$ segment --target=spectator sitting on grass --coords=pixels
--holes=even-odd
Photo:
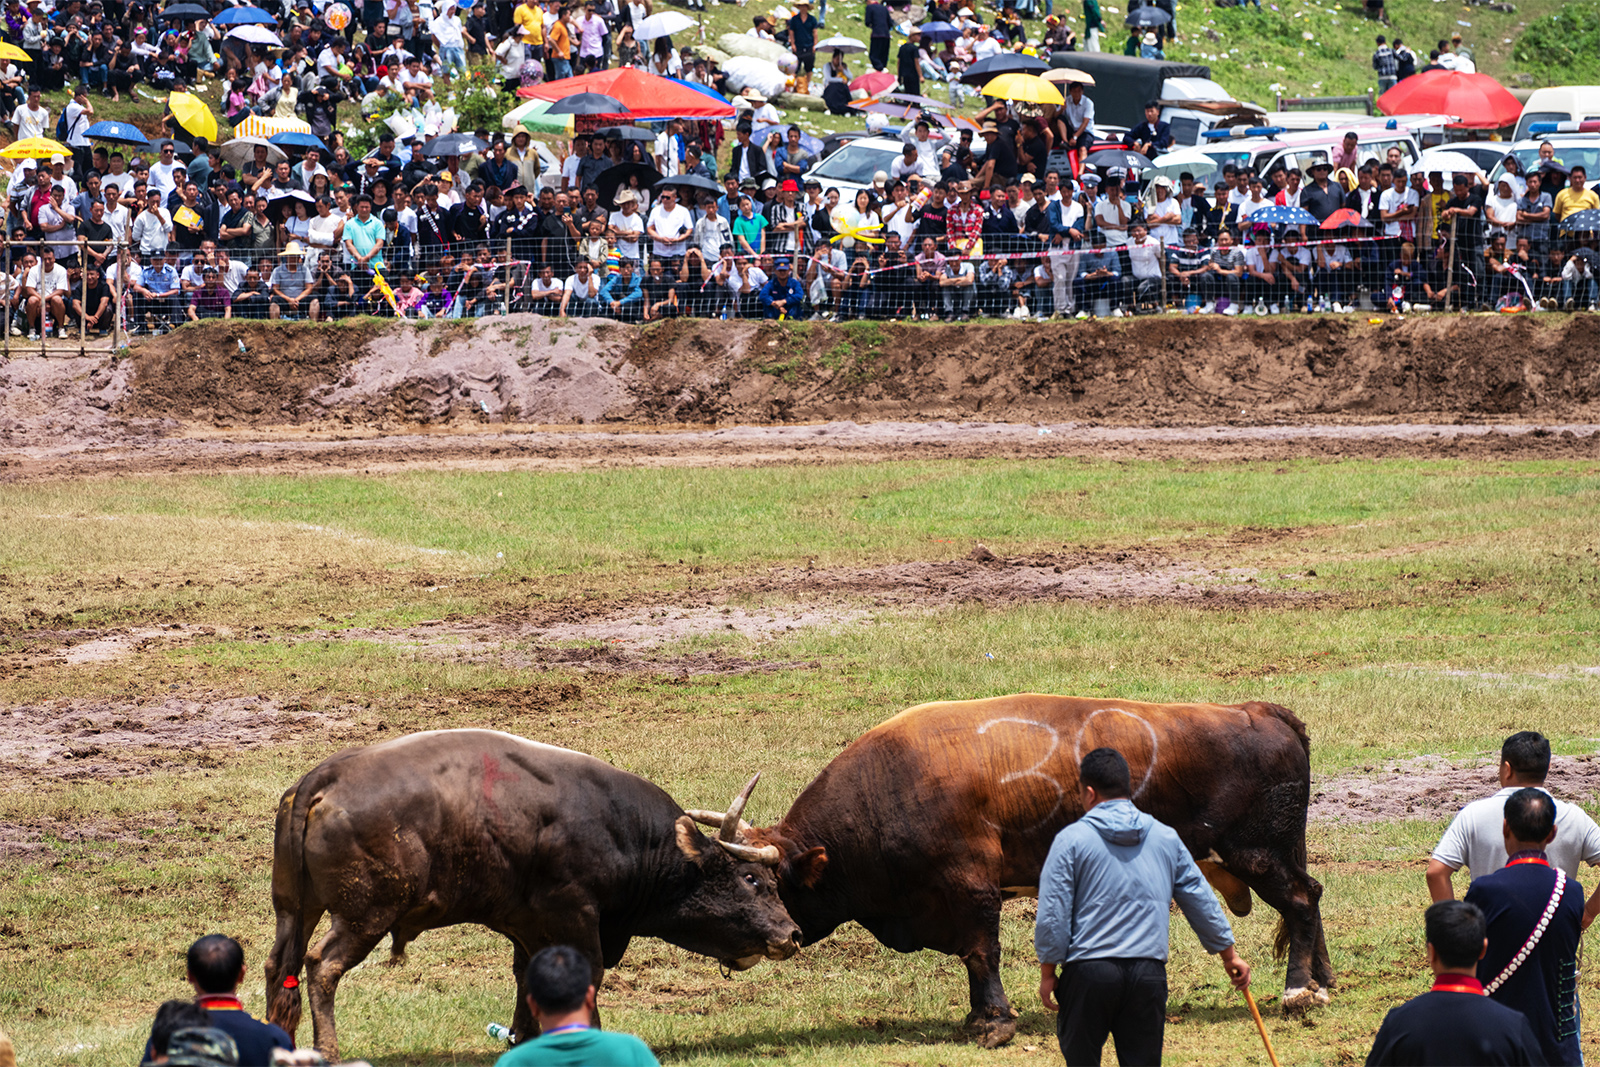
[[[500,1057],[495,1067],[540,1067],[573,1064],[606,1064],[618,1067],[653,1067],[659,1063],[646,1045],[633,1035],[602,1031],[594,1027],[596,1013],[593,965],[571,946],[559,945],[543,949],[529,961],[524,978],[528,1001],[540,1029],[540,1037],[521,1043]]]

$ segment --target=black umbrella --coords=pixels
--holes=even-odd
[[[689,174],[667,177],[656,183],[655,188],[673,187],[686,192],[691,192],[696,190],[705,191],[717,196],[723,194],[723,188],[714,180],[698,175]]]
[[[1585,247],[1580,247],[1572,252],[1573,258],[1584,259],[1590,264],[1591,269],[1600,264],[1600,254],[1593,249]]]
[[[1125,18],[1125,25],[1130,27],[1149,28],[1163,26],[1172,21],[1172,15],[1162,9],[1147,4],[1131,10]]]
[[[1111,148],[1092,152],[1082,161],[1086,164],[1100,168],[1120,167],[1131,170],[1145,169],[1151,166],[1151,160],[1142,154],[1130,150]]]
[[[188,3],[179,3],[168,7],[161,13],[161,17],[171,19],[194,20],[201,19],[210,20],[211,12],[198,4]]]
[[[1041,74],[1050,68],[1045,62],[1037,58],[1018,53],[1005,53],[981,60],[971,66],[959,79],[964,84],[980,86],[1002,74],[1009,73],[1018,73]]]
[[[1595,232],[1600,231],[1600,210],[1594,209],[1586,209],[1570,213],[1559,221],[1559,229],[1570,232]]]
[[[662,179],[661,173],[653,167],[640,163],[620,163],[612,166],[603,171],[595,181],[600,205],[614,206],[614,196],[620,188],[627,185],[630,178],[637,177],[639,188],[650,188]]]
[[[628,125],[603,127],[593,131],[596,136],[602,136],[608,139],[613,139],[629,141],[653,142],[657,135],[652,131],[642,127]]]
[[[485,150],[489,147],[485,142],[469,134],[454,132],[436,137],[424,144],[423,149],[425,155],[431,157],[461,156]]]
[[[587,92],[569,95],[555,102],[545,113],[550,114],[596,115],[631,114],[630,110],[617,99],[609,95]]]
[[[193,158],[195,153],[192,147],[186,143],[169,138],[164,138],[157,141],[154,146],[154,151],[159,154],[161,148],[169,144],[173,146],[175,156],[182,158]]]

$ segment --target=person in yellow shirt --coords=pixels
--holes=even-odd
[[[1552,218],[1558,222],[1573,212],[1590,209],[1600,209],[1600,198],[1593,189],[1586,188],[1586,169],[1579,164],[1571,168],[1568,185],[1555,196],[1552,211]]]
[[[516,8],[513,15],[514,23],[521,36],[522,42],[532,58],[544,61],[543,48],[544,40],[542,11],[535,0],[523,0]]]
[[[550,80],[560,80],[572,76],[571,61],[571,38],[563,15],[550,24],[546,31],[546,54]]]

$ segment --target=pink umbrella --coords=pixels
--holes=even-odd
[[[893,87],[897,80],[895,74],[874,71],[863,74],[852,80],[849,85],[850,90],[863,90],[872,94],[881,93]]]

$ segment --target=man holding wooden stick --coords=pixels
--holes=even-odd
[[[1121,1065],[1161,1063],[1167,995],[1166,968],[1170,903],[1175,900],[1208,952],[1219,955],[1234,987],[1247,991],[1250,967],[1236,952],[1230,926],[1200,870],[1175,831],[1132,805],[1128,763],[1117,750],[1099,747],[1082,758],[1078,776],[1085,815],[1058,833],[1041,873],[1035,943],[1041,970],[1040,998],[1047,1010],[1058,1011],[1058,1039],[1067,1065],[1098,1065],[1107,1036],[1113,1037]]]

